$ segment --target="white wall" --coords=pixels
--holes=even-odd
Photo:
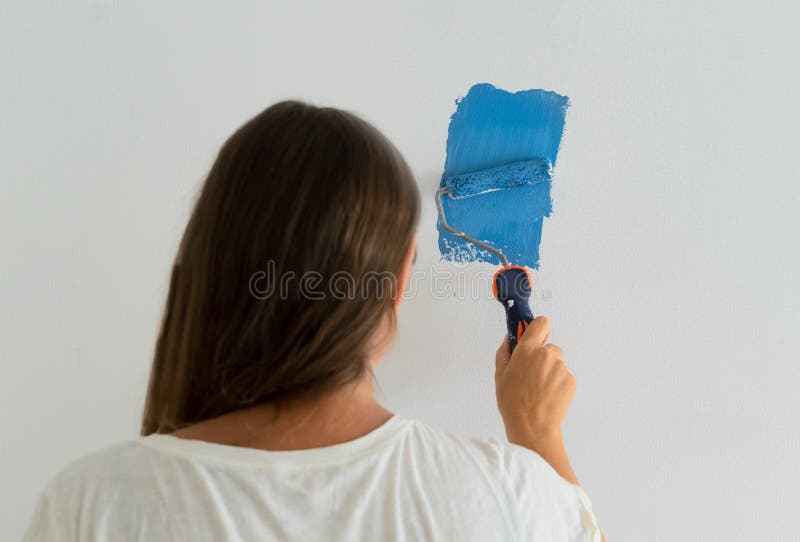
[[[553,189],[556,214],[545,223],[535,310],[550,315],[579,387],[565,427],[577,475],[591,496],[609,540],[789,540],[797,537],[796,514],[800,507],[800,398],[798,203],[800,98],[799,9],[793,2],[480,1],[330,2],[98,2],[6,3],[0,9],[2,84],[0,88],[0,248],[2,255],[0,334],[2,422],[0,540],[18,539],[44,481],[69,460],[97,447],[136,435],[145,382],[172,258],[196,189],[221,142],[244,120],[277,99],[295,97],[354,110],[377,124],[404,152],[419,178],[426,201],[417,268],[428,269],[438,261],[432,194],[443,165],[447,124],[456,98],[478,81],[509,89],[546,88],[573,99]],[[485,437],[503,434],[493,398],[493,353],[503,333],[503,312],[495,301],[439,300],[424,291],[404,305],[398,344],[378,373],[389,407],[448,430]]]

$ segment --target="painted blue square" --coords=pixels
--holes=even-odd
[[[456,111],[451,118],[448,132],[446,161],[440,187],[448,177],[523,160],[542,158],[555,165],[564,126],[568,98],[551,91],[529,90],[512,93],[483,83],[474,85],[465,96],[457,101]],[[451,226],[502,250],[512,264],[538,268],[543,218],[550,215],[552,208],[550,193],[551,180],[547,179],[505,190],[499,190],[456,200],[444,196],[442,202],[448,222]],[[482,261],[499,264],[499,258],[444,231],[439,223],[439,247],[443,258],[453,261]]]

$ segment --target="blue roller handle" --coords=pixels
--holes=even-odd
[[[513,352],[522,334],[533,319],[533,315],[529,305],[529,301],[531,294],[531,282],[529,273],[524,267],[516,266],[506,266],[497,271],[494,276],[493,289],[495,297],[503,304],[506,314],[510,350]]]

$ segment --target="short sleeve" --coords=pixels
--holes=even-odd
[[[602,538],[589,497],[581,487],[565,480],[538,454],[523,447],[512,444],[506,444],[505,464],[523,533],[522,540],[545,540],[579,542],[601,542]]]
[[[35,507],[32,518],[26,531],[22,538],[22,542],[28,542],[59,541],[64,540],[65,533],[68,532],[66,525],[61,524],[60,517],[54,501],[49,491],[45,490],[40,496]]]

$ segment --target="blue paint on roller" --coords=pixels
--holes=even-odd
[[[447,143],[447,156],[440,186],[449,186],[457,198],[442,197],[442,205],[450,225],[501,250],[513,264],[538,268],[543,218],[552,214],[550,168],[555,165],[563,130],[568,98],[553,92],[541,90],[529,90],[512,93],[482,82],[473,86],[465,96],[456,102],[457,108],[450,121]],[[447,233],[439,226],[439,247],[443,258],[453,261],[483,261],[499,265],[499,257]],[[515,174],[502,168],[517,162],[525,162],[529,165]],[[509,175],[500,181],[491,179],[492,173],[483,171],[495,168],[496,172]],[[507,183],[508,189],[498,189],[503,182]]]
[[[510,189],[527,184],[537,182],[551,182],[551,167],[549,162],[542,158],[537,158],[467,173],[449,177],[444,181],[449,190],[449,196],[457,199],[484,194],[495,190]]]

